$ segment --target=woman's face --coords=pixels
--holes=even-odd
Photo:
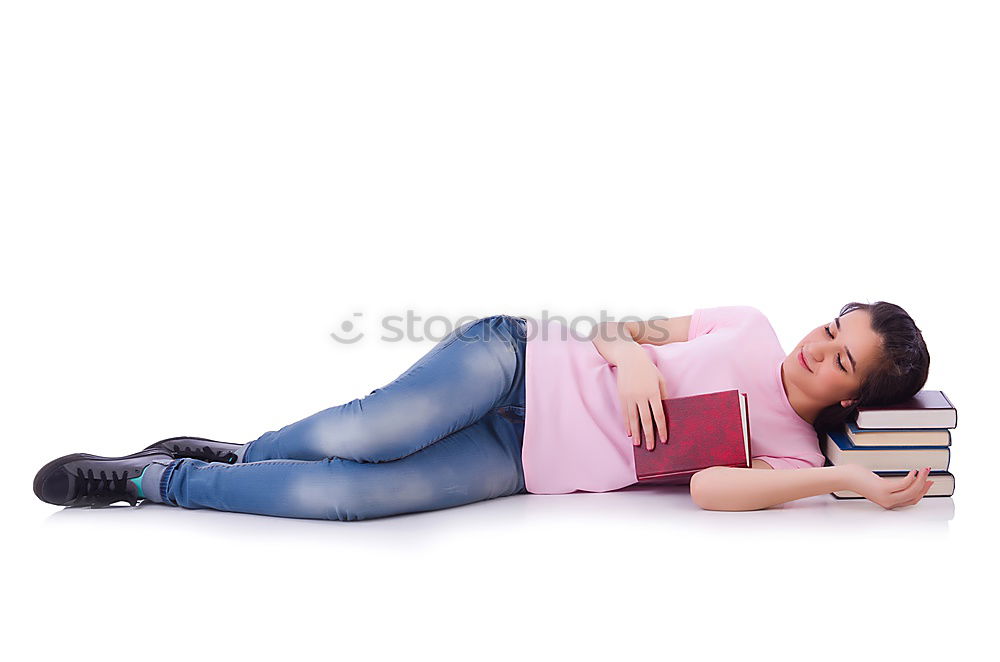
[[[871,329],[869,312],[863,310],[854,310],[841,317],[832,319],[815,328],[799,342],[783,362],[784,378],[810,400],[824,407],[836,403],[849,406],[857,394],[861,384],[870,371],[875,367],[881,351],[881,338]]]

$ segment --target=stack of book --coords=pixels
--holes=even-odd
[[[925,496],[953,496],[956,478],[948,471],[950,463],[951,430],[957,426],[957,410],[942,391],[922,390],[909,401],[892,406],[859,408],[856,416],[845,424],[844,429],[831,431],[820,441],[828,465],[859,464],[881,476],[890,477],[904,476],[911,470],[931,467],[929,478],[934,483]],[[836,498],[863,498],[849,489],[832,492]]]

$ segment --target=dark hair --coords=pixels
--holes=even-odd
[[[842,407],[839,402],[827,407],[820,412],[813,423],[814,429],[822,436],[828,431],[840,428],[853,417],[860,406],[876,406],[896,404],[909,399],[922,389],[928,377],[930,357],[921,332],[912,319],[900,306],[879,300],[873,304],[854,302],[844,305],[840,311],[841,316],[855,310],[867,310],[871,317],[871,328],[881,341],[881,348],[875,368],[866,376],[859,388],[855,403],[848,407]]]

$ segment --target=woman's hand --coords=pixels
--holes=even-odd
[[[902,478],[884,478],[859,465],[849,465],[855,467],[851,472],[849,489],[886,509],[891,509],[906,506],[915,505],[935,482],[927,480],[931,468],[912,471]]]
[[[659,370],[644,352],[640,351],[620,361],[617,367],[617,382],[620,402],[623,413],[625,426],[628,436],[633,437],[633,445],[640,445],[639,437],[640,425],[646,440],[646,449],[653,450],[655,446],[654,422],[656,427],[660,432],[661,443],[667,443],[668,434],[666,417],[663,408],[662,400],[667,398],[666,384]]]

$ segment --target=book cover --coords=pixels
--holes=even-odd
[[[950,447],[903,447],[899,446],[881,447],[859,447],[852,445],[845,428],[828,432],[822,441],[821,450],[828,460],[834,465],[857,464],[874,471],[904,471],[930,466],[932,471],[947,471],[950,461]]]
[[[859,428],[854,420],[848,420],[846,432],[852,443],[859,447],[881,446],[888,447],[913,446],[931,446],[946,447],[951,446],[952,440],[950,429],[941,429],[897,428],[868,430]]]
[[[957,411],[952,403],[942,391],[932,390],[921,390],[912,398],[902,403],[892,405],[875,407],[859,407],[855,418],[857,427],[863,429],[942,428],[950,429],[957,427]]]
[[[665,445],[657,441],[652,452],[646,448],[644,434],[640,428],[640,445],[633,447],[637,479],[642,484],[650,483],[668,485],[686,484],[697,471],[713,466],[749,467],[752,457],[747,394],[732,390],[668,399],[663,401],[668,430],[668,441]]]

